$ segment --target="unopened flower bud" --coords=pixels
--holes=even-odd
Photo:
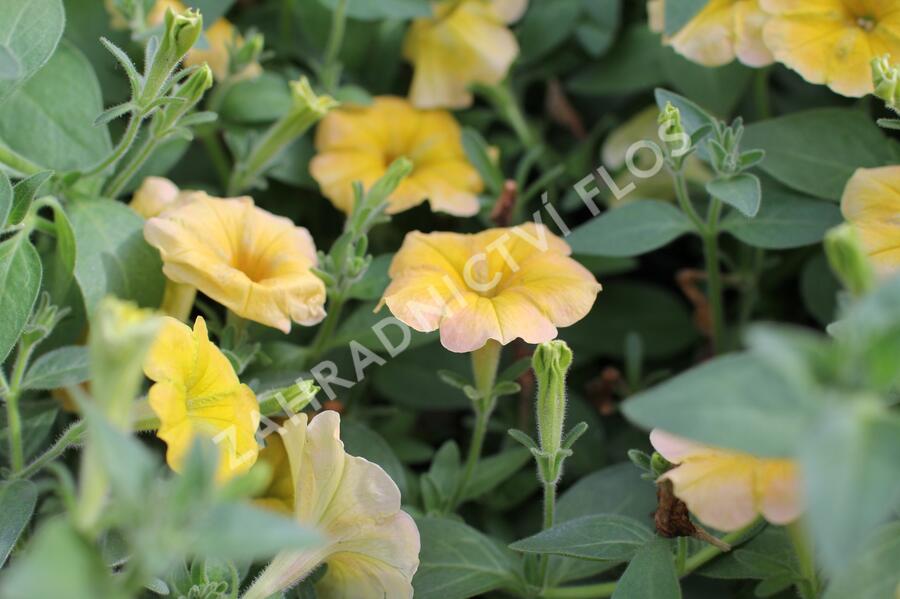
[[[114,424],[124,429],[129,427],[133,401],[138,393],[143,375],[142,368],[144,359],[156,335],[161,321],[153,311],[139,308],[133,303],[121,301],[111,296],[101,301],[94,315],[89,342],[89,349],[91,361],[91,392],[101,409]]]
[[[257,32],[249,35],[239,46],[234,52],[232,59],[232,71],[236,73],[240,73],[247,67],[257,62],[264,48],[264,36]]]
[[[659,129],[658,133],[660,138],[665,144],[673,158],[677,159],[686,155],[690,150],[692,144],[690,136],[687,133],[682,122],[680,110],[669,102],[667,102],[666,106],[660,113],[658,119]]]
[[[881,57],[872,59],[871,65],[874,89],[874,95],[884,101],[891,108],[897,108],[900,104],[900,70],[890,62],[890,55],[885,55]]]
[[[153,56],[153,60],[141,98],[143,103],[150,103],[156,98],[169,76],[185,55],[198,40],[203,30],[203,20],[201,14],[191,8],[184,13],[176,13],[167,8],[165,19],[165,28],[158,48]]]
[[[173,182],[166,178],[152,176],[146,178],[135,192],[129,205],[133,210],[146,219],[153,218],[174,205],[179,198],[180,190]]]
[[[174,95],[179,101],[171,103],[161,110],[154,118],[152,126],[155,133],[162,134],[176,125],[181,118],[197,105],[207,91],[213,84],[213,72],[205,62],[180,85]]]
[[[558,453],[561,448],[567,400],[565,381],[567,372],[572,363],[573,357],[572,352],[565,342],[557,340],[541,344],[536,349],[532,359],[532,363],[538,386],[537,409],[537,423],[541,450],[546,454],[552,456]]]
[[[825,237],[825,251],[832,269],[850,293],[858,297],[864,295],[875,286],[876,276],[874,269],[860,241],[858,233],[851,225],[845,223],[830,230]]]

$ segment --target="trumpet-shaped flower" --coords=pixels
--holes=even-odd
[[[385,173],[388,167],[396,158],[405,157],[413,162],[413,170],[388,199],[387,213],[397,213],[419,205],[427,199],[433,210],[467,217],[478,212],[479,206],[477,194],[483,190],[483,184],[477,171],[468,161],[462,146],[460,127],[447,111],[423,111],[415,109],[404,99],[392,97],[377,97],[371,106],[343,108],[330,112],[319,125],[316,136],[317,153],[310,165],[310,170],[323,192],[337,208],[346,213],[352,212],[354,199],[353,182],[358,181],[367,189]]]
[[[496,84],[503,80],[519,52],[517,40],[507,26],[520,18],[527,6],[527,0],[444,0],[435,4],[433,17],[414,20],[407,34],[404,46],[404,55],[414,66],[413,80],[409,95],[413,104],[420,108],[464,108],[472,105],[473,97],[467,86],[473,83]]]
[[[247,386],[241,384],[229,360],[209,339],[205,322],[202,317],[198,317],[192,329],[171,317],[166,319],[145,361],[144,370],[146,376],[155,382],[148,394],[149,405],[161,421],[157,436],[167,444],[167,462],[173,470],[179,470],[195,438],[200,435],[215,441],[220,450],[218,480],[224,480],[238,473],[246,472],[257,460],[258,450],[255,434],[259,421],[259,409],[255,395]]]
[[[773,57],[763,41],[763,27],[769,17],[760,7],[758,0],[712,0],[671,37],[665,39],[665,43],[672,46],[678,53],[699,64],[712,67],[728,64],[736,58],[745,65],[756,67],[764,66],[773,62]],[[665,0],[652,0],[647,3],[651,29],[662,33],[665,28]]]
[[[391,478],[378,466],[362,458],[347,455],[340,439],[340,416],[334,411],[325,411],[316,416],[307,426],[307,415],[301,414],[289,420],[281,431],[282,443],[273,444],[272,449],[278,452],[280,444],[286,452],[288,472],[275,465],[275,477],[287,477],[292,485],[291,511],[300,523],[317,528],[328,541],[324,547],[304,552],[291,551],[278,554],[242,598],[263,599],[295,585],[323,563],[327,564],[326,574],[316,584],[316,596],[327,599],[404,599],[413,597],[411,579],[417,568],[420,545],[418,530],[412,518],[401,510],[400,492]],[[276,504],[284,505],[284,494],[280,493]]]
[[[315,246],[307,230],[257,207],[249,197],[229,199],[212,198],[203,192],[193,192],[177,206],[146,222],[144,232],[146,240],[160,251],[164,263],[163,272],[171,281],[191,285],[242,317],[289,332],[292,321],[304,325],[314,325],[324,318],[325,284],[310,270],[316,263]]]
[[[846,219],[859,232],[859,239],[872,264],[880,275],[887,276],[900,272],[900,166],[889,166],[872,169],[858,169],[847,184],[842,200],[842,211]]]
[[[750,524],[760,515],[774,524],[783,525],[794,521],[803,510],[799,495],[799,472],[795,462],[783,459],[762,459],[749,455],[707,447],[655,429],[650,436],[651,444],[661,455],[676,466],[664,474],[661,479],[671,481],[675,494],[703,524],[727,532],[737,530]]]
[[[826,84],[834,91],[845,96],[858,97],[873,92],[873,85],[870,64],[873,58],[889,54],[900,57],[900,3],[896,0],[817,0],[813,2],[805,0],[760,0],[761,7],[772,15],[764,30],[764,39],[778,61],[794,70],[811,83]]]
[[[381,300],[397,318],[418,331],[427,332],[439,329],[442,345],[453,352],[470,352],[480,348],[492,339],[505,344],[519,337],[531,344],[545,342],[557,337],[557,327],[570,326],[585,316],[590,310],[601,287],[590,272],[571,258],[569,245],[542,226],[529,223],[518,227],[492,229],[475,234],[411,232],[392,261],[389,272],[392,281]]]

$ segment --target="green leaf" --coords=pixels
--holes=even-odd
[[[201,516],[195,527],[191,550],[208,557],[236,561],[251,561],[267,559],[284,550],[314,550],[324,544],[324,538],[312,528],[304,526],[295,520],[251,505],[238,502],[218,504]]]
[[[857,555],[863,548],[864,541],[873,533],[877,526],[885,522],[900,503],[900,480],[897,476],[897,457],[900,453],[900,417],[888,411],[879,402],[866,400],[852,401],[842,397],[843,402],[832,407],[822,421],[807,437],[800,456],[803,465],[807,497],[824,499],[808,502],[809,528],[817,538],[823,563],[835,573],[846,565],[848,555]]]
[[[70,216],[77,246],[75,276],[84,298],[87,313],[92,316],[97,304],[105,295],[112,294],[122,299],[134,301],[144,307],[157,307],[161,300],[165,282],[162,272],[162,263],[157,251],[146,243],[143,236],[143,219],[124,204],[106,200],[78,202],[70,207]]]
[[[27,599],[61,597],[68,599],[124,599],[128,596],[115,583],[110,572],[97,550],[74,529],[68,518],[61,516],[45,521],[29,544],[28,551],[11,565],[0,585],[0,595],[6,599]],[[52,564],[52,575],[48,575],[48,564]]]
[[[4,361],[15,345],[27,322],[39,293],[42,276],[42,269],[39,255],[23,231],[0,243],[0,289],[5,290],[0,295],[0,364]]]
[[[371,263],[363,278],[350,287],[347,293],[348,298],[371,301],[379,300],[382,296],[390,281],[388,274],[389,267],[394,255],[393,253],[379,255],[374,258]]]
[[[609,49],[615,40],[617,30],[620,24],[622,8],[619,0],[607,0],[600,2],[592,0],[582,0],[583,8],[586,18],[576,27],[575,34],[582,46],[592,58],[599,58]]]
[[[5,58],[1,61],[6,63],[5,74],[0,77],[0,105],[18,87],[42,67],[52,55],[63,33],[65,18],[62,2],[58,0],[4,0],[0,22],[0,49]],[[13,70],[9,65],[16,65]]]
[[[89,354],[86,346],[67,346],[50,351],[33,362],[24,378],[23,386],[28,389],[41,390],[51,390],[82,383],[89,379]]]
[[[26,83],[10,95],[0,110],[0,137],[10,148],[36,163],[58,171],[79,169],[95,165],[111,152],[111,141],[106,127],[95,127],[92,122],[103,110],[101,92],[93,68],[81,52],[68,42],[63,41],[59,46],[50,61]]]
[[[460,455],[459,448],[455,441],[451,440],[444,443],[435,455],[431,464],[430,470],[419,479],[426,510],[440,512],[449,505],[459,483],[462,472],[460,464]]]
[[[445,518],[427,517],[416,520],[421,540],[420,565],[413,579],[416,599],[464,599],[477,596],[501,588],[517,588],[520,577],[520,564],[515,555],[507,549],[478,531],[459,521]]]
[[[580,255],[618,257],[627,257],[636,256],[650,252],[666,245],[672,241],[694,229],[690,219],[672,204],[655,200],[638,200],[612,209],[576,228],[568,240],[574,254]]]
[[[834,578],[826,591],[823,599],[843,599],[850,596],[856,599],[891,599],[900,587],[900,570],[897,566],[900,562],[900,522],[894,522],[880,529],[866,544],[860,552],[846,555],[849,562],[843,572]]]
[[[405,472],[401,463],[395,454],[393,449],[383,437],[361,422],[354,420],[346,420],[341,423],[343,441],[346,450],[349,454],[362,457],[380,466],[394,481],[400,490],[402,497],[407,494],[407,484]]]
[[[7,220],[13,205],[13,189],[7,175],[0,169],[0,231],[7,225]]]
[[[704,8],[708,4],[708,0],[680,0],[675,2],[666,2],[664,17],[666,35],[671,36],[678,32]]]
[[[220,118],[224,121],[243,124],[261,124],[276,120],[290,109],[292,100],[288,84],[284,77],[274,73],[265,72],[258,77],[250,80],[236,82],[225,94],[219,112]]]
[[[586,516],[565,522],[527,538],[511,544],[510,548],[519,552],[558,555],[594,561],[621,562],[629,560],[641,546],[648,542],[654,535],[650,528],[635,519],[620,515],[605,514]]]
[[[754,71],[736,61],[728,65],[712,68],[703,66],[693,62],[676,53],[671,47],[662,54],[664,69],[671,86],[687,97],[696,98],[699,103],[714,114],[726,117],[732,113],[737,105],[745,96]],[[677,5],[681,2],[674,2],[673,5]]]
[[[561,522],[588,515],[603,514],[618,514],[638,520],[648,525],[652,523],[651,516],[656,507],[656,493],[654,485],[641,478],[641,472],[630,463],[620,463],[597,471],[580,479],[562,494],[558,503],[557,520]]]
[[[642,547],[631,561],[620,579],[612,596],[613,599],[681,599],[682,594],[671,547],[672,541],[665,539],[655,539]]]
[[[504,187],[504,176],[500,169],[490,157],[488,144],[477,130],[467,127],[462,130],[461,140],[464,150],[469,161],[478,171],[490,194],[498,197]]]
[[[38,193],[43,185],[48,181],[52,174],[52,171],[44,171],[31,176],[18,182],[13,189],[13,198],[12,209],[9,214],[8,221],[10,225],[21,223],[27,215]]]
[[[801,579],[802,575],[796,554],[786,529],[769,526],[748,542],[717,558],[697,572],[701,575],[710,578],[729,580],[752,579],[760,580],[789,578]]]
[[[802,434],[808,430],[821,408],[814,399],[800,393],[786,381],[782,375],[753,354],[743,353],[720,357],[687,371],[664,383],[632,397],[622,405],[623,412],[631,421],[647,429],[658,427],[671,433],[719,447],[727,447],[761,456],[781,457],[794,455]]]
[[[545,56],[559,46],[567,39],[571,37],[580,19],[582,12],[582,0],[530,0],[528,9],[517,30],[517,34],[520,44],[520,55],[519,59],[523,62],[534,61]]]
[[[36,401],[29,401],[21,405],[23,451],[26,461],[46,447],[46,442],[55,423],[58,413],[59,403],[53,399]],[[0,413],[0,460],[7,460],[9,451],[7,417],[5,413]]]
[[[625,341],[629,333],[637,333],[644,342],[646,356],[651,359],[670,357],[685,351],[699,338],[691,314],[683,300],[665,288],[642,282],[620,281],[613,285],[607,285],[601,293],[589,315],[577,324],[562,331],[561,335],[572,346],[577,360],[583,360],[592,356],[620,356],[624,355]]]
[[[450,354],[438,343],[432,343],[427,346],[404,352],[373,371],[373,385],[378,393],[398,405],[414,409],[433,411],[462,409],[470,407],[471,402],[457,389],[440,383],[435,374],[439,369],[451,370],[463,377],[471,377],[471,365],[468,356],[461,354]]]
[[[31,519],[37,502],[38,494],[36,486],[30,480],[14,480],[0,483],[0,566],[4,565],[19,537]]]
[[[348,0],[345,13],[351,18],[364,20],[401,19],[410,19],[418,17],[427,17],[433,14],[430,3],[426,0],[381,0],[374,2],[367,0]],[[332,10],[336,7],[338,0],[318,0],[324,5]]]
[[[760,210],[762,193],[760,181],[757,177],[751,174],[741,174],[728,178],[716,179],[707,183],[706,188],[711,196],[735,208],[746,217],[754,218]]]
[[[532,455],[527,449],[517,447],[480,460],[463,494],[463,500],[469,500],[477,498],[491,491],[514,475],[526,464],[531,461]]]
[[[71,222],[63,208],[58,202],[54,201],[51,206],[54,213],[54,223],[56,234],[56,247],[54,267],[52,275],[53,279],[53,293],[62,296],[67,293],[74,280],[77,257],[77,244]]]
[[[836,108],[825,108],[796,113],[770,120],[752,124],[746,127],[742,143],[744,147],[766,150],[766,158],[760,165],[763,170],[789,187],[819,198],[839,201],[847,182],[857,168],[882,166],[894,162],[889,141],[865,112]]]
[[[660,59],[663,51],[659,36],[651,31],[643,23],[627,28],[612,49],[600,60],[590,62],[578,70],[576,75],[568,80],[567,88],[579,95],[598,96],[626,94],[642,91],[661,84],[666,80]]]
[[[807,197],[785,188],[766,179],[763,184],[763,193],[764,199],[756,216],[751,218],[736,212],[731,212],[721,221],[721,229],[733,235],[741,241],[751,246],[769,249],[788,249],[810,245],[820,242],[828,230],[840,223],[843,219],[839,208],[831,203]]]
[[[804,267],[801,276],[801,292],[805,307],[814,318],[823,326],[830,324],[835,321],[837,313],[837,297],[842,288],[840,283],[832,271],[824,254],[820,252],[810,258]]]

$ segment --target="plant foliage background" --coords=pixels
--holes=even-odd
[[[708,3],[686,0],[666,9],[666,34],[650,31],[645,3],[614,0],[532,0],[512,29],[520,50],[504,83],[476,85],[473,105],[453,111],[465,157],[482,181],[477,215],[434,213],[428,203],[385,217],[383,202],[404,176],[402,160],[378,185],[357,194],[357,210],[349,218],[326,199],[308,165],[317,153],[314,127],[325,95],[344,105],[369,106],[377,95],[407,96],[413,72],[403,50],[412,20],[429,17],[432,7],[422,0],[195,0],[207,29],[194,48],[209,49],[209,26],[226,16],[241,34],[230,40],[231,73],[210,83],[196,66],[171,87],[164,72],[154,91],[152,65],[165,61],[167,26],[135,22],[154,3],[84,0],[3,0],[0,9],[0,343],[4,478],[0,486],[0,596],[33,599],[119,597],[240,597],[276,553],[322,547],[322,529],[261,505],[274,473],[262,466],[224,482],[216,476],[216,450],[198,439],[175,472],[163,462],[167,445],[157,438],[140,366],[154,335],[150,317],[107,296],[152,309],[161,307],[167,283],[160,251],[144,239],[145,219],[127,204],[149,175],[218,197],[250,194],[258,207],[308,229],[318,250],[329,315],[322,324],[282,330],[236,317],[201,292],[189,313],[205,317],[212,337],[271,419],[290,417],[273,398],[324,359],[355,384],[318,393],[316,406],[341,413],[340,437],[348,454],[376,463],[394,481],[422,543],[411,587],[418,598],[506,597],[804,597],[890,599],[900,596],[900,414],[900,280],[874,276],[853,236],[825,235],[844,221],[839,203],[854,172],[897,164],[900,148],[888,127],[884,97],[846,98],[783,66],[701,66],[662,42]],[[371,328],[390,312],[372,312],[390,284],[389,264],[410,231],[472,233],[536,219],[567,241],[574,257],[604,286],[588,315],[559,332],[574,356],[571,367],[530,370],[533,347],[518,339],[503,347],[498,378],[484,388],[467,355],[447,351],[436,333],[410,332],[409,347],[395,356]],[[696,529],[667,530],[655,479],[672,467],[647,441],[652,427],[733,452],[795,463],[804,508],[801,520],[785,527],[759,520],[736,531],[704,529],[734,546],[730,551],[697,538]],[[550,458],[535,427],[549,423],[535,397],[551,397],[551,381],[564,386],[565,432],[572,431],[558,485],[534,465]],[[308,571],[284,597],[378,597],[377,585],[352,586],[343,596],[318,584],[331,564]],[[471,435],[485,416],[483,457],[466,473]],[[625,151],[645,138],[654,142],[667,166],[652,176],[654,153]],[[688,134],[691,151],[682,160],[658,133]],[[361,348],[375,356],[357,375]]]

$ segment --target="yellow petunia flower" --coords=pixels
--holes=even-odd
[[[243,39],[229,20],[223,17],[217,20],[204,31],[206,47],[195,47],[189,51],[184,60],[185,66],[199,65],[208,63],[216,79],[220,81],[228,77],[230,60],[229,49],[231,45],[240,45]],[[170,8],[177,13],[182,13],[188,8],[179,0],[158,0],[147,15],[148,26],[154,27],[163,23],[166,11]],[[262,72],[261,66],[257,63],[249,64],[238,77],[254,77]]]
[[[295,226],[290,220],[257,208],[250,197],[223,199],[211,197],[203,192],[192,192],[177,206],[146,222],[144,232],[146,240],[160,251],[164,263],[163,272],[172,281],[193,286],[241,317],[289,332],[292,321],[308,327],[324,319],[325,285],[310,269],[316,264],[316,250],[309,232],[304,228]]]
[[[861,244],[879,274],[886,277],[900,272],[900,166],[890,166],[872,169],[858,169],[851,178],[845,189],[841,206],[845,218],[858,231]]]
[[[699,64],[711,67],[723,66],[730,63],[736,58],[745,65],[756,67],[765,66],[773,62],[773,57],[763,40],[763,28],[769,16],[762,10],[758,0],[710,0],[706,6],[673,36],[664,40],[666,44],[672,46],[678,53]],[[662,33],[665,28],[665,0],[649,0],[648,11],[650,18],[650,26],[653,31]]]
[[[671,481],[675,494],[703,524],[725,532],[735,531],[749,525],[760,515],[773,524],[784,525],[796,520],[802,512],[798,466],[793,461],[782,459],[762,459],[749,455],[707,447],[656,429],[650,434],[650,441],[658,453],[677,466],[664,474],[660,479]]]
[[[289,420],[281,431],[281,441],[286,452],[288,470],[275,468],[275,477],[288,477],[292,484],[291,511],[301,524],[315,527],[329,541],[325,547],[303,552],[289,551],[278,554],[241,599],[265,599],[295,585],[323,563],[327,564],[326,574],[316,584],[316,595],[323,599],[405,599],[413,597],[412,578],[419,565],[420,538],[416,525],[410,516],[401,510],[401,496],[396,484],[380,467],[362,458],[347,455],[340,439],[340,416],[331,410],[319,414],[307,425],[307,415],[301,414]],[[279,497],[276,504],[283,505],[285,498]]]
[[[900,57],[900,0],[760,0],[761,7],[772,15],[764,30],[764,39],[778,61],[796,71],[807,81],[817,84],[826,84],[834,91],[845,96],[858,97],[871,93],[873,88],[870,64],[872,59],[888,53]]]
[[[460,128],[451,114],[445,111],[421,111],[414,108],[403,98],[377,97],[371,106],[342,108],[329,113],[318,126],[315,143],[318,154],[311,160],[310,171],[324,193],[337,208],[346,213],[352,212],[354,198],[352,184],[358,180],[367,189],[385,173],[388,167],[396,158],[405,157],[413,162],[413,170],[389,198],[388,213],[397,213],[411,208],[428,200],[432,210],[463,216],[475,215],[479,209],[478,195],[483,189],[483,183],[477,171],[468,161],[462,146]]]
[[[430,18],[414,20],[408,31],[404,46],[404,56],[415,66],[409,97],[415,106],[421,108],[464,108],[472,105],[473,97],[467,86],[473,83],[496,84],[503,80],[519,52],[518,42],[507,26],[520,18],[527,6],[527,0],[443,0],[434,5],[434,15]]]
[[[506,344],[517,338],[534,344],[549,341],[557,336],[557,327],[570,326],[584,317],[590,310],[601,287],[590,272],[570,257],[571,250],[565,242],[548,231],[545,226],[529,223],[512,228],[496,228],[473,234],[412,232],[408,234],[390,267],[389,274],[392,280],[381,300],[397,318],[416,330],[426,332],[440,329],[441,344],[451,351],[463,353],[477,350],[491,340]]]
[[[193,329],[171,317],[166,319],[145,361],[144,370],[147,377],[155,382],[148,394],[149,405],[161,421],[157,436],[167,444],[166,460],[173,470],[179,470],[196,437],[200,435],[215,441],[220,451],[217,479],[223,480],[247,471],[255,463],[259,450],[255,435],[259,422],[259,409],[255,395],[247,386],[241,384],[229,360],[209,339],[204,319],[198,316]]]

